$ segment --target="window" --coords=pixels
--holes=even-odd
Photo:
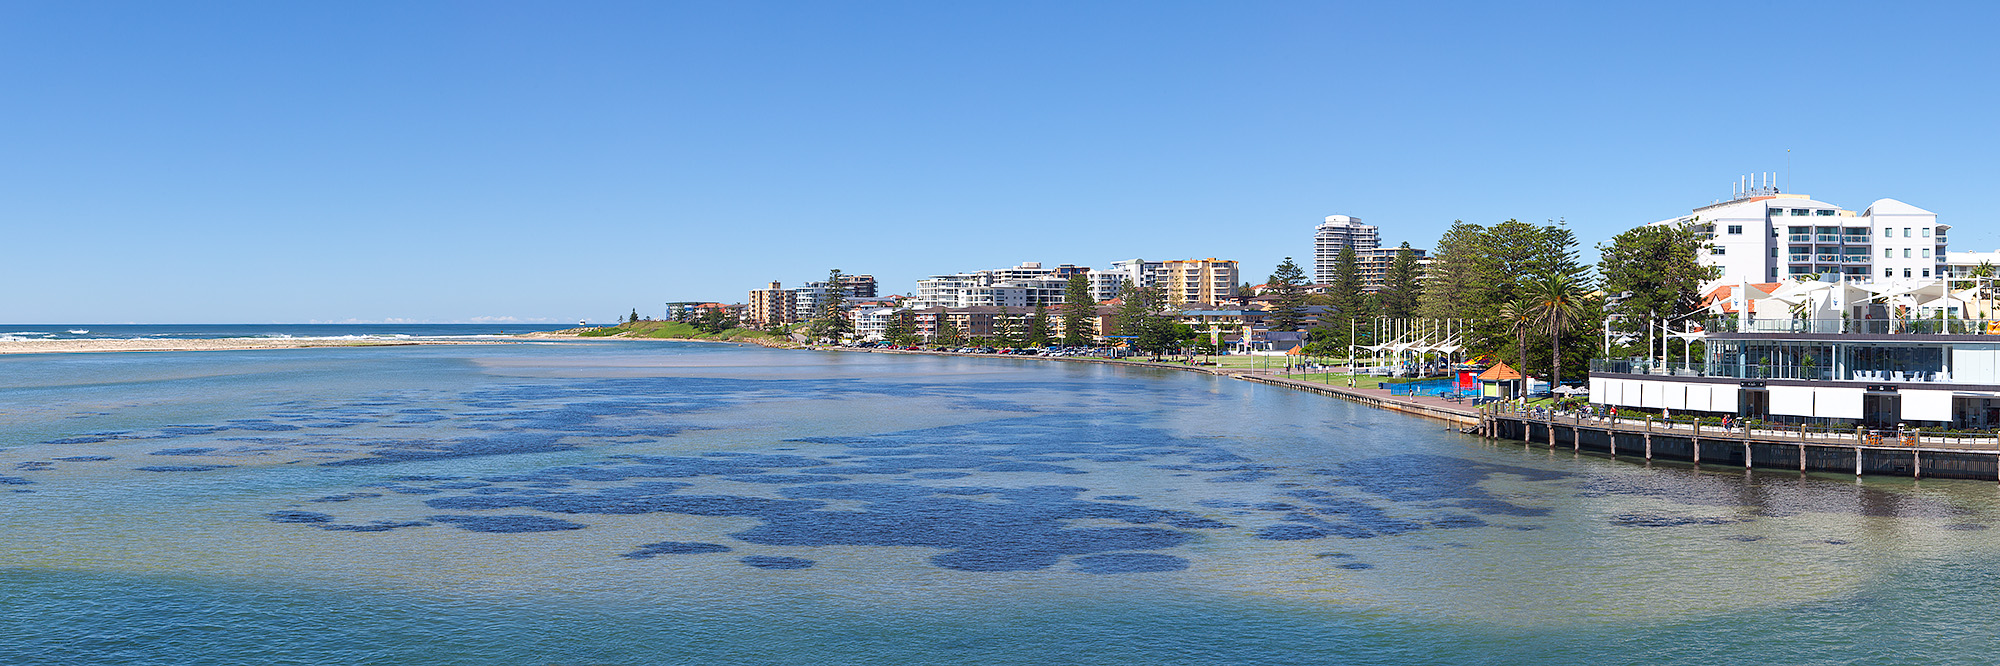
[[[1927,227],[1922,229],[1921,236],[1927,238],[1931,236],[1932,229]]]
[[[1727,233],[1733,235],[1741,235],[1743,232],[1743,225],[1727,225]],[[1926,235],[1928,235],[1928,231],[1926,231]]]
[[[1931,258],[1931,250],[1927,248],[1922,250],[1922,258]]]
[[[1928,278],[1931,277],[1931,269],[1922,269],[1922,277]]]
[[[1903,237],[1907,238],[1912,237],[1911,228],[1903,228]]]
[[[1894,257],[1893,252],[1894,254],[1894,249],[1885,248],[1884,253],[1884,257],[1885,259]]]
[[[1779,251],[1777,247],[1772,247],[1770,250],[1770,256],[1773,258],[1777,258],[1779,255]]]
[[[1790,213],[1793,216],[1806,216],[1810,214],[1810,211],[1807,209],[1792,209]]]
[[[1816,210],[1814,214],[1818,216],[1831,216],[1835,215],[1836,211],[1829,209],[1823,209],[1819,210]]]
[[[1894,270],[1889,268],[1884,268],[1884,278],[1893,278],[1894,274]]]
[[[1716,246],[1712,248],[1711,255],[1725,255],[1725,248],[1721,246]]]
[[[1907,278],[1912,277],[1912,269],[1906,267],[1903,271],[1903,277]]]

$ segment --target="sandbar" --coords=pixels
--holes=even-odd
[[[360,347],[383,346],[495,344],[517,344],[524,341],[497,339],[467,340],[379,340],[256,338],[215,338],[211,339],[87,339],[9,340],[0,341],[0,354],[203,351],[253,350],[328,347]]]

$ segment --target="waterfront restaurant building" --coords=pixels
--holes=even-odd
[[[1658,358],[1592,361],[1590,399],[1595,404],[1667,410],[1676,413],[1872,427],[2000,428],[2000,322],[1959,318],[1976,289],[1952,291],[1943,280],[1862,282],[1826,281],[1736,286],[1710,307],[1723,315],[1708,321],[1704,331],[1679,334],[1685,338],[1699,338],[1706,349],[1694,362],[1663,362]],[[1692,347],[1688,340],[1667,342],[1673,347]]]

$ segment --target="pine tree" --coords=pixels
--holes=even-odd
[[[1720,276],[1720,267],[1705,267],[1700,264],[1700,256],[1708,246],[1703,234],[1689,225],[1646,225],[1629,230],[1614,237],[1608,245],[1600,244],[1599,273],[1604,291],[1617,297],[1608,308],[1619,330],[1642,335],[1649,317],[1675,319],[1695,312],[1701,305],[1701,285]]]
[[[1302,328],[1305,314],[1304,305],[1306,279],[1303,271],[1287,256],[1277,267],[1268,280],[1267,288],[1276,296],[1269,317],[1270,331],[1296,331]]]
[[[1050,339],[1050,323],[1045,305],[1037,303],[1029,320],[1025,340],[1025,347],[1038,348],[1048,346]]]
[[[1351,246],[1341,246],[1339,258],[1334,259],[1334,283],[1327,287],[1328,296],[1334,296],[1334,309],[1339,311],[1338,321],[1362,315],[1362,306],[1368,297],[1366,286],[1362,286],[1362,267]]]
[[[840,342],[842,336],[852,328],[847,318],[845,302],[845,291],[841,285],[844,276],[840,269],[835,268],[830,270],[817,315],[810,328],[814,337],[828,340],[834,343]]]
[[[962,346],[966,342],[963,334],[952,321],[948,313],[942,309],[936,314],[936,322],[935,333],[933,337],[933,343],[941,346],[950,347]]]
[[[1146,294],[1129,280],[1125,280],[1121,285],[1119,296],[1120,302],[1114,321],[1115,329],[1114,334],[1120,336],[1135,336],[1149,313],[1150,306],[1146,301]]]
[[[1084,274],[1079,273],[1071,275],[1066,286],[1062,314],[1064,329],[1062,345],[1075,347],[1084,345],[1091,341],[1087,332],[1089,325],[1089,320],[1095,316],[1096,301],[1091,297],[1088,277]]]
[[[1378,312],[1383,316],[1393,318],[1408,318],[1416,315],[1420,292],[1420,271],[1415,252],[1407,242],[1403,242],[1384,277],[1384,285],[1378,294],[1379,304]]]
[[[1425,271],[1418,301],[1417,316],[1434,319],[1445,319],[1474,317],[1483,304],[1476,302],[1477,285],[1480,278],[1481,253],[1486,230],[1480,225],[1455,221],[1436,244],[1431,263]]]
[[[993,321],[992,346],[1008,348],[1019,346],[1016,336],[1014,321],[1009,309],[1005,305],[1001,305]]]

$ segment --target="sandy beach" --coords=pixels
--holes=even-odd
[[[253,338],[220,338],[216,339],[87,339],[9,340],[0,341],[0,354],[131,352],[190,351],[214,351],[334,347],[491,344],[516,344],[527,342],[499,339],[477,340],[380,340]]]

